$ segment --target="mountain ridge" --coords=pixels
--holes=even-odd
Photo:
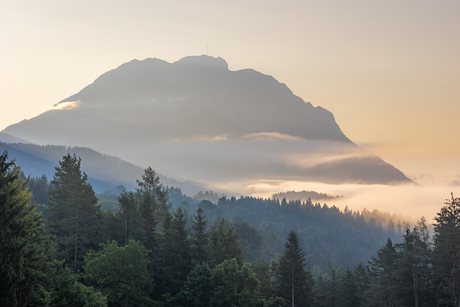
[[[80,91],[56,104],[53,109],[34,118],[7,127],[3,132],[41,144],[62,144],[87,147],[116,156],[142,166],[157,165],[160,172],[177,177],[207,182],[225,181],[225,177],[237,180],[245,178],[274,179],[278,176],[285,178],[300,178],[328,182],[389,183],[410,181],[404,174],[384,161],[360,148],[344,135],[331,112],[319,106],[315,107],[294,94],[286,85],[269,76],[251,69],[231,71],[225,59],[206,56],[187,57],[172,63],[157,59],[133,60],[103,74]],[[255,139],[250,137],[255,135],[276,136]]]

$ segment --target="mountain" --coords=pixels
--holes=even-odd
[[[29,141],[15,137],[5,133],[0,132],[0,142],[9,143],[30,143]]]
[[[39,144],[59,144],[87,147],[116,156],[143,167],[151,166],[159,172],[170,176],[214,183],[278,179],[316,181],[332,183],[390,183],[411,182],[404,174],[378,157],[357,146],[344,135],[330,112],[320,107],[316,107],[293,94],[288,87],[272,77],[250,69],[231,71],[224,59],[205,56],[194,56],[170,63],[158,59],[134,60],[102,75],[78,93],[61,101],[48,111],[33,118],[7,127],[3,132]]]
[[[69,154],[74,154],[82,159],[81,166],[82,170],[88,175],[89,182],[97,193],[101,193],[107,190],[113,189],[118,185],[122,185],[129,190],[137,188],[136,180],[141,178],[144,171],[139,167],[115,157],[103,154],[91,149],[82,147],[74,147],[50,145],[42,146],[32,144],[16,143],[6,143],[0,142],[0,153],[7,151],[9,160],[14,160],[16,164],[20,166],[25,175],[34,178],[44,175],[51,181],[55,173],[55,167],[59,167],[59,162],[63,156]],[[206,191],[206,187],[193,182],[180,182],[162,175],[158,174],[159,177],[164,186],[180,188],[182,192],[192,196],[199,191]]]

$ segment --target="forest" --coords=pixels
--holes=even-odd
[[[81,171],[82,159],[68,154],[62,158],[52,179],[26,177],[5,152],[0,157],[0,306],[460,306],[460,199],[451,195],[434,218],[435,223],[429,226],[423,217],[415,226],[403,221],[393,221],[391,215],[365,210],[358,212],[318,203],[247,197],[226,197],[207,192],[194,198],[185,195],[177,188],[163,186],[154,170],[149,167],[137,181],[137,190],[129,191],[120,186],[111,191],[96,195],[85,173]]]

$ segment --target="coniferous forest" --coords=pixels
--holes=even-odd
[[[26,178],[5,151],[0,157],[0,306],[460,306],[460,199],[453,196],[440,206],[432,230],[423,217],[416,225],[387,218],[383,223],[379,212],[342,210],[317,203],[248,197],[228,198],[210,193],[211,198],[192,198],[182,194],[179,189],[163,186],[154,170],[148,167],[137,183],[137,190],[127,191],[121,187],[96,195],[85,174],[81,170],[82,159],[68,154],[62,158],[53,178]],[[218,200],[214,203],[209,200],[213,197]]]

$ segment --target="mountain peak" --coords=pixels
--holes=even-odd
[[[199,56],[188,56],[183,58],[178,61],[174,62],[173,64],[185,65],[189,65],[205,67],[222,68],[226,70],[228,70],[228,64],[223,58],[219,57],[214,57],[206,55],[201,55]]]
[[[39,144],[61,144],[93,148],[145,166],[157,165],[156,169],[170,176],[208,182],[287,178],[328,182],[356,182],[379,183],[400,182],[409,180],[399,170],[359,148],[344,135],[331,113],[320,107],[314,107],[293,94],[286,85],[280,83],[274,78],[251,69],[231,71],[225,59],[202,55],[186,57],[173,63],[153,58],[134,60],[104,74],[79,92],[62,101],[74,104],[78,101],[78,108],[60,108],[6,128],[5,133]]]

